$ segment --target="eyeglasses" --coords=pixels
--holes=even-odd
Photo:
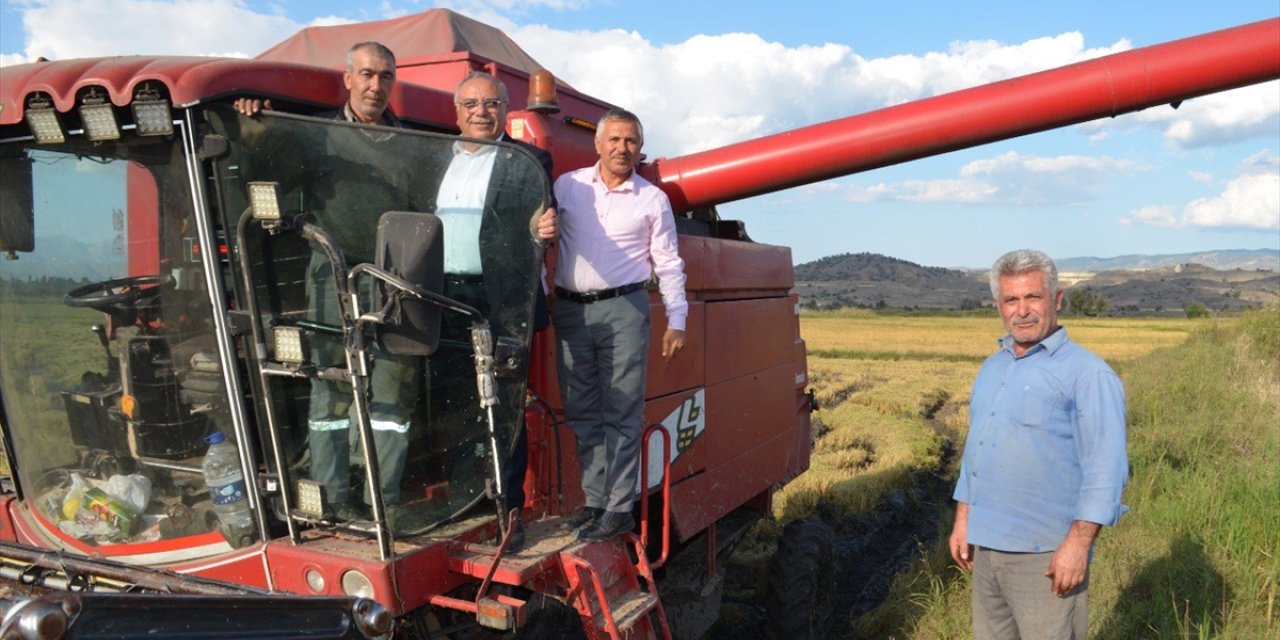
[[[455,103],[466,111],[471,111],[481,106],[486,111],[496,111],[504,105],[505,101],[498,99],[487,99],[483,100],[469,99]]]

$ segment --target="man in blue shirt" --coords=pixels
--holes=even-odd
[[[1087,606],[1088,569],[1094,539],[1102,525],[1114,525],[1125,508],[1119,503],[1128,472],[1125,438],[1125,396],[1120,380],[1103,360],[1071,341],[1055,319],[1063,299],[1054,262],[1041,251],[1021,250],[1008,253],[995,262],[990,277],[992,293],[1008,334],[999,341],[1000,349],[985,361],[972,388],[970,408],[971,421],[955,493],[956,516],[949,542],[952,557],[962,568],[973,571],[973,622],[976,639],[1084,639],[1088,627]]]

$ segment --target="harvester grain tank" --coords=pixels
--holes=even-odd
[[[0,422],[9,474],[0,501],[0,577],[11,587],[9,628],[66,629],[69,636],[128,618],[122,611],[166,610],[151,637],[179,637],[193,629],[228,638],[287,629],[322,637],[432,637],[513,631],[535,638],[557,619],[590,638],[697,637],[714,621],[723,589],[723,560],[751,523],[769,515],[773,492],[808,467],[812,405],[788,248],[750,242],[741,223],[717,217],[716,203],[1280,77],[1280,19],[1269,20],[642,166],[673,198],[689,282],[689,347],[675,367],[651,354],[639,532],[609,543],[578,543],[556,525],[582,505],[571,433],[562,427],[550,335],[531,331],[541,250],[520,233],[550,188],[530,156],[506,143],[496,149],[512,162],[502,210],[488,211],[497,239],[477,244],[482,274],[444,273],[434,192],[456,134],[451,93],[458,81],[477,68],[501,76],[512,93],[509,134],[553,152],[558,174],[592,162],[592,126],[609,104],[550,78],[499,31],[448,11],[438,10],[394,20],[307,30],[253,60],[135,57],[43,62],[0,69],[0,253],[0,393]],[[399,81],[390,103],[408,129],[392,130],[307,117],[342,102],[342,50],[363,40],[381,40],[398,53]],[[408,462],[391,498],[380,491],[378,441],[370,416],[370,380],[389,357],[417,358]],[[348,439],[353,501],[337,514],[311,475],[317,385],[349,389],[350,420],[326,437]],[[526,549],[509,554],[491,495],[496,463],[522,427],[530,439]],[[219,520],[200,467],[213,431],[236,444],[254,531],[230,531]],[[229,106],[239,96],[270,97],[278,110],[248,119]],[[113,496],[130,518],[108,518],[89,496]],[[322,294],[340,300],[338,318],[318,313]],[[309,287],[324,268],[333,274],[324,290]],[[780,638],[797,631],[770,620]]]

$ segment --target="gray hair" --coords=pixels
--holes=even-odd
[[[1058,271],[1052,259],[1046,254],[1038,250],[1026,249],[1021,249],[1006,253],[995,262],[990,272],[989,280],[993,300],[999,303],[1000,294],[999,279],[1003,277],[1021,275],[1035,271],[1042,272],[1043,282],[1051,297],[1056,296],[1059,287],[1058,280]]]
[[[348,50],[346,56],[347,71],[354,71],[354,57],[356,53],[361,50],[368,49],[376,56],[390,62],[393,69],[396,67],[396,59],[394,54],[387,46],[375,41],[367,41],[354,44]]]
[[[606,111],[597,122],[595,137],[598,141],[601,138],[604,126],[608,121],[613,120],[634,123],[639,134],[639,141],[642,146],[644,139],[644,133],[643,126],[638,117],[633,113],[621,108],[613,107]]]
[[[463,86],[472,80],[481,79],[487,80],[497,87],[499,96],[503,103],[509,103],[508,93],[504,82],[495,76],[487,72],[481,71],[470,71],[458,84],[455,89],[453,96],[455,103],[458,101],[459,95]]]

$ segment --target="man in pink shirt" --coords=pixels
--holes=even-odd
[[[583,511],[566,522],[582,540],[605,541],[635,528],[632,511],[637,495],[650,323],[647,284],[652,274],[657,276],[669,326],[663,337],[662,356],[668,361],[684,347],[687,309],[683,263],[678,254],[674,218],[668,198],[661,190],[634,172],[643,142],[643,129],[635,114],[612,108],[599,120],[595,140],[599,163],[561,176],[554,187],[561,217],[559,255],[552,319],[556,328],[559,383],[567,420],[575,434],[586,504]]]

